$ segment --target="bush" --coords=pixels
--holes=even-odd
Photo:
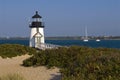
[[[0,56],[4,58],[9,57],[9,58],[22,55],[25,54],[33,54],[37,51],[33,48],[31,48],[23,45],[15,44],[4,44],[0,45]]]
[[[28,59],[23,61],[23,65],[26,66],[39,66],[44,65],[48,67],[49,68],[54,66],[59,67],[62,75],[62,80],[120,80],[120,62],[120,51],[119,49],[103,48],[94,48],[82,47],[76,46],[75,46],[68,47],[63,47],[56,49],[47,50],[38,52],[39,53],[35,53],[32,57]]]

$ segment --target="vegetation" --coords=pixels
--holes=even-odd
[[[28,67],[29,66],[48,66],[46,67],[50,68],[54,66],[59,67],[62,75],[62,80],[120,80],[120,51],[119,49],[103,48],[94,48],[82,47],[76,46],[72,46],[70,47],[63,47],[56,49],[46,50],[38,52],[37,52],[31,57],[30,58],[23,61],[23,65]]]
[[[61,47],[57,49],[45,50],[37,52],[34,48],[30,48],[26,46],[15,44],[3,44],[1,45],[0,46],[0,56],[4,57],[2,58],[11,57],[9,58],[14,57],[19,55],[28,54],[33,54],[32,57],[29,58],[23,61],[23,65],[28,67],[29,66],[47,66],[48,68],[55,67],[53,66],[60,68],[60,69],[62,76],[62,80],[120,80],[120,51],[119,49],[103,48],[92,48],[75,46],[67,47]],[[0,80],[25,80],[23,79],[18,79],[14,77],[19,75],[13,74],[15,75],[9,75],[2,77],[0,77]]]
[[[4,58],[9,57],[9,58],[14,57],[20,55],[18,56],[25,54],[32,54],[36,52],[36,50],[32,48],[22,45],[16,44],[1,44],[0,47],[0,56]]]
[[[17,74],[8,74],[8,75],[0,77],[0,80],[25,80],[23,77]]]

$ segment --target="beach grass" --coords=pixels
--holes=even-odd
[[[1,80],[27,80],[25,78],[18,74],[6,74],[8,75],[1,76],[0,79]]]

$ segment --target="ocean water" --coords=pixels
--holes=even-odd
[[[84,42],[81,40],[46,40],[45,42],[47,43],[59,45],[64,46],[69,46],[73,45],[82,46],[95,47],[101,47],[114,48],[120,48],[120,40],[102,40],[99,42],[94,41],[96,40],[89,40],[88,42]],[[0,44],[8,44],[6,43],[11,44],[20,44],[28,46],[29,44],[29,40],[13,40],[7,39],[9,40],[0,40]]]
[[[48,40],[45,42],[59,45],[68,46],[73,45],[84,46],[93,47],[97,48],[95,47],[100,47],[113,48],[120,48],[120,40],[102,40],[99,42],[94,41],[96,40],[89,40],[88,42],[84,42],[81,40]]]

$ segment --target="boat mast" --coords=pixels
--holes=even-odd
[[[88,37],[87,31],[87,27],[85,27],[85,39],[88,39],[87,35]]]

